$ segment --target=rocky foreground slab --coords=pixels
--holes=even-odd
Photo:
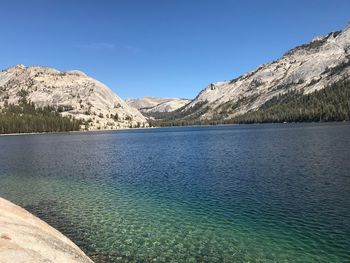
[[[52,262],[67,263],[71,262],[78,263],[92,263],[92,261],[71,241],[61,233],[24,209],[0,197],[0,263],[39,263],[43,262],[47,263]]]

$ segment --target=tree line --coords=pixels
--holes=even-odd
[[[9,104],[5,105],[0,114],[0,134],[19,133],[46,132],[55,132],[72,131],[76,131],[80,129],[81,121],[75,119],[71,117],[64,117],[59,114],[58,110],[53,107],[48,106],[41,108],[36,108],[33,103],[27,102],[25,98],[22,98],[18,105]]]

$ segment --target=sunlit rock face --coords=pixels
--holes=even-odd
[[[84,73],[76,70],[61,72],[55,69],[47,67],[26,67],[23,65],[17,65],[0,72],[0,107],[3,107],[5,103],[10,103],[17,104],[20,98],[20,91],[23,90],[28,94],[27,99],[34,103],[36,107],[53,106],[62,110],[61,114],[64,116],[71,116],[75,118],[84,120],[88,122],[83,128],[90,130],[103,129],[113,129],[124,128],[132,126],[142,126],[147,125],[146,120],[138,110],[128,106],[123,100],[104,84],[88,76]]]

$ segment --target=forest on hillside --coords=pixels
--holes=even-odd
[[[18,105],[7,104],[1,109],[0,116],[0,134],[21,133],[44,132],[55,132],[72,131],[76,131],[80,129],[81,121],[70,117],[64,117],[60,115],[58,110],[53,107],[48,106],[41,108],[36,108],[33,103],[27,101],[24,94]]]
[[[323,89],[309,94],[305,94],[301,91],[290,90],[284,94],[275,96],[260,107],[260,108],[235,117],[231,119],[222,119],[218,118],[209,120],[201,120],[195,115],[186,118],[186,112],[177,112],[167,115],[163,114],[162,118],[149,121],[151,126],[155,127],[176,126],[199,125],[234,124],[241,123],[261,123],[296,122],[316,122],[339,121],[350,121],[350,81],[346,78]]]
[[[315,122],[338,121],[350,121],[350,80],[343,80],[321,90],[316,91],[310,94],[305,94],[292,90],[285,94],[274,97],[261,106],[257,111],[252,111],[236,117],[232,121],[235,123],[262,123],[285,122]]]

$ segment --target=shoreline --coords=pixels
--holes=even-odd
[[[340,123],[350,123],[350,121],[328,121],[330,122],[324,121],[326,122],[282,122],[260,123],[241,123],[223,124],[219,124],[191,125],[186,125],[156,127],[138,128],[129,128],[113,129],[91,130],[87,131],[83,130],[79,131],[75,131],[53,132],[42,132],[22,133],[18,133],[0,134],[0,137],[4,136],[15,136],[34,135],[38,135],[59,134],[63,134],[68,133],[66,134],[81,133],[83,134],[88,133],[94,133],[111,132],[120,131],[143,130],[155,129],[166,128],[173,128],[188,127],[186,128],[193,127],[204,127],[227,126],[250,125],[283,124],[308,124],[315,123],[313,124]]]
[[[53,132],[40,132],[22,133],[14,133],[0,134],[0,138],[2,136],[14,136],[31,135],[38,135],[57,134],[63,134],[68,133],[66,134],[79,133],[94,133],[110,131],[112,132],[115,131],[135,130],[145,129],[162,128],[160,127],[150,127],[148,128],[130,128],[112,129],[94,130],[84,131],[86,130],[76,131],[71,131]]]

